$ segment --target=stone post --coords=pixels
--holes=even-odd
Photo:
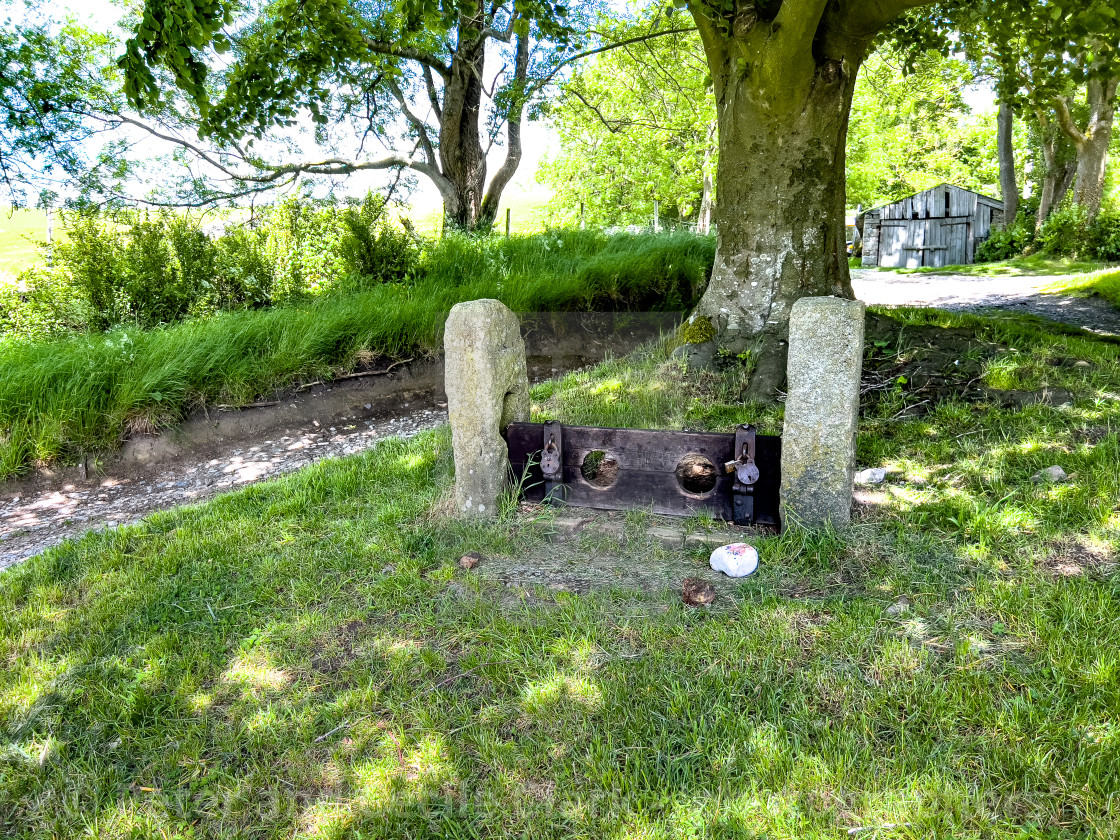
[[[806,297],[793,304],[790,320],[787,376],[788,386],[782,443],[781,507],[783,523],[814,528],[830,523],[840,528],[850,522],[864,337],[865,306],[862,302],[830,297]]]
[[[452,430],[455,468],[455,500],[458,511],[467,518],[487,518],[496,514],[498,498],[506,483],[509,467],[507,446],[500,433],[512,421],[528,421],[530,408],[524,343],[521,337],[518,318],[500,300],[484,299],[460,303],[452,308],[445,326],[445,387]]]

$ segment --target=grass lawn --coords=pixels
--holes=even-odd
[[[0,283],[11,283],[25,269],[33,265],[42,265],[43,260],[36,243],[47,240],[47,220],[44,212],[39,210],[14,210],[7,208],[0,211]],[[60,232],[61,226],[56,215],[54,228],[56,237]]]
[[[940,268],[894,269],[880,269],[903,274],[940,274],[945,273],[984,276],[1053,275],[1093,272],[1109,267],[1105,263],[1036,254],[997,262],[948,266]]]
[[[1093,272],[1082,278],[1078,278],[1055,284],[1047,290],[1056,293],[1072,294],[1082,296],[1100,296],[1120,309],[1120,267]]]
[[[494,525],[466,525],[444,518],[452,471],[447,429],[378,449],[62,546],[0,577],[0,835],[15,838],[359,838],[480,837],[1053,838],[1116,837],[1120,829],[1120,580],[1115,561],[1120,539],[1120,345],[1025,320],[913,312],[894,340],[873,340],[868,364],[889,373],[920,351],[923,324],[965,328],[985,342],[947,370],[977,365],[990,388],[1065,387],[1073,403],[1008,411],[954,394],[918,418],[904,411],[922,393],[915,377],[868,395],[859,443],[860,463],[892,470],[850,530],[812,536],[793,531],[760,541],[761,569],[706,609],[685,608],[675,591],[648,593],[608,587],[583,595],[499,583],[455,563],[465,550],[535,563],[574,563],[581,552],[618,557],[621,564],[704,566],[705,553],[674,553],[644,541],[634,514],[630,542],[546,543],[549,515],[507,507]],[[749,418],[774,431],[778,411],[756,412],[738,405],[739,371],[686,376],[663,347],[534,388],[535,414],[573,421],[721,430]],[[1055,462],[1073,475],[1067,484],[1034,484],[1029,477]]]

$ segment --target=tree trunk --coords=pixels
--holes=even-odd
[[[1059,167],[1057,160],[1057,140],[1047,115],[1039,108],[1036,112],[1040,129],[1040,144],[1043,157],[1044,170],[1041,185],[1039,205],[1036,216],[1036,229],[1041,228],[1050,215],[1055,204],[1064,197],[1064,192],[1057,194],[1059,181],[1065,172],[1064,167]]]
[[[1087,103],[1089,112],[1087,126],[1083,132],[1075,123],[1068,102],[1059,96],[1054,102],[1059,127],[1073,143],[1077,152],[1077,171],[1074,191],[1075,201],[1086,213],[1090,222],[1099,214],[1103,199],[1109,147],[1112,136],[1116,111],[1116,96],[1120,79],[1091,79],[1087,84]]]
[[[783,21],[754,21],[754,4],[744,7],[752,17],[747,23],[736,17],[733,39],[722,33],[699,11],[694,11],[704,41],[715,88],[720,139],[715,220],[718,226],[717,250],[711,281],[692,318],[710,318],[718,347],[734,354],[752,352],[756,368],[744,396],[753,399],[771,399],[784,384],[789,316],[794,302],[804,296],[831,295],[854,298],[845,251],[845,149],[849,115],[857,73],[868,43],[845,32],[846,42],[832,43],[826,22],[784,21],[792,34],[809,25],[800,44],[780,43]],[[744,54],[755,56],[754,63],[741,60]],[[797,11],[789,2],[780,7]]]
[[[1090,109],[1090,122],[1082,143],[1078,144],[1078,157],[1075,187],[1075,202],[1087,212],[1090,221],[1099,214],[1103,200],[1109,148],[1114,126],[1116,107],[1115,101],[1118,80],[1091,80],[1088,85],[1088,102]]]
[[[483,22],[481,18],[475,21],[459,21],[460,43],[452,58],[449,77],[445,85],[439,136],[440,169],[444,178],[450,182],[450,194],[444,193],[446,224],[463,230],[472,231],[480,226],[486,176],[486,156],[482,146],[479,124],[482,103],[485,54],[485,39],[478,37],[470,41],[463,36],[470,26],[482,30]]]
[[[1055,177],[1054,200],[1054,205],[1060,205],[1064,200],[1073,185],[1077,169],[1077,162],[1067,162],[1059,167],[1058,171]]]
[[[1000,102],[997,120],[997,139],[1001,195],[1004,205],[1005,227],[1014,223],[1018,210],[1019,200],[1013,142],[1014,110],[1008,102]]]
[[[713,182],[710,174],[705,173],[703,181],[702,195],[698,217],[697,226],[697,232],[701,235],[706,235],[710,232],[710,228],[712,209],[712,198]]]

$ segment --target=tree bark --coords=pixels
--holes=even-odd
[[[1103,199],[1109,147],[1115,122],[1117,89],[1120,84],[1120,78],[1092,79],[1087,83],[1087,102],[1089,113],[1086,129],[1082,131],[1075,123],[1068,102],[1062,97],[1053,102],[1061,131],[1073,142],[1077,152],[1077,169],[1074,190],[1074,201],[1084,210],[1090,222],[1099,214]]]
[[[1047,115],[1042,109],[1035,109],[1040,129],[1040,140],[1044,169],[1041,185],[1039,205],[1036,216],[1036,229],[1041,227],[1049,217],[1055,205],[1061,201],[1068,190],[1068,165],[1060,165],[1057,161],[1057,140]],[[1060,183],[1065,183],[1065,187],[1060,189]]]
[[[1018,213],[1019,199],[1014,152],[1014,111],[1009,103],[1000,101],[997,122],[997,140],[1001,194],[1004,205],[1005,227],[1013,224]]]
[[[1085,142],[1078,150],[1078,164],[1075,185],[1075,202],[1085,209],[1091,221],[1100,211],[1103,199],[1109,149],[1115,121],[1118,79],[1105,80],[1091,80],[1088,84],[1088,102],[1090,109],[1089,127],[1085,134]]]
[[[729,32],[702,7],[693,7],[714,81],[720,136],[716,212],[718,246],[711,281],[692,318],[710,318],[718,347],[733,353],[752,352],[756,364],[745,397],[771,399],[784,385],[789,315],[794,302],[803,296],[830,295],[853,298],[844,238],[846,132],[857,73],[877,28],[885,23],[853,18],[852,5],[838,1],[782,2],[773,21],[762,18],[755,4],[741,2]]]
[[[460,40],[452,58],[449,76],[445,85],[440,124],[438,149],[442,174],[452,184],[453,196],[445,196],[445,218],[449,225],[465,230],[475,230],[480,217],[486,174],[486,156],[482,146],[479,124],[482,103],[485,54],[485,39],[481,37],[467,38],[466,33],[472,26],[477,32],[482,30],[484,22],[480,13],[476,20],[461,20],[458,29]]]

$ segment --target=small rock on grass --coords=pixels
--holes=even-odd
[[[1060,466],[1054,465],[1038,472],[1032,476],[1031,481],[1035,483],[1060,483],[1065,481],[1070,477]]]
[[[710,583],[699,578],[690,577],[684,580],[682,586],[682,601],[686,604],[692,606],[708,606],[714,601],[716,594],[714,587]]]
[[[478,552],[468,552],[459,559],[459,566],[464,569],[472,569],[480,563],[484,558],[482,554]]]
[[[895,617],[903,614],[909,611],[910,603],[906,597],[901,597],[885,609],[885,612],[887,616]]]
[[[862,485],[875,485],[882,484],[885,480],[887,473],[886,468],[868,468],[855,473],[855,483]]]

